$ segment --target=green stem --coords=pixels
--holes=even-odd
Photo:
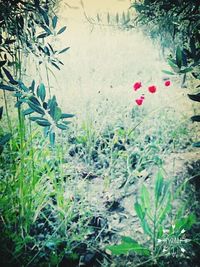
[[[7,119],[8,126],[9,128],[9,130],[12,134],[12,126],[9,114],[8,109],[8,105],[6,97],[6,94],[4,90],[3,89],[3,94],[5,106],[6,115]]]
[[[50,85],[50,81],[48,69],[47,65],[45,64],[46,71],[47,81],[48,86],[49,96],[51,99],[51,92]]]
[[[156,228],[157,214],[157,203],[156,203],[154,215],[153,222],[153,252],[155,255],[156,245]]]

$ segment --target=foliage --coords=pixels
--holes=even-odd
[[[59,65],[63,64],[58,58],[59,55],[67,51],[69,47],[63,49],[59,51],[53,49],[48,40],[47,37],[52,36],[54,37],[64,32],[67,26],[65,26],[57,30],[57,25],[58,19],[56,15],[52,16],[52,9],[56,2],[51,2],[51,4],[45,1],[13,1],[7,6],[6,2],[0,2],[2,11],[1,18],[0,41],[1,50],[0,73],[1,82],[0,85],[0,89],[9,92],[13,92],[16,100],[15,108],[17,106],[20,121],[23,119],[23,115],[28,115],[35,112],[41,116],[36,116],[30,117],[30,120],[36,121],[38,125],[45,127],[45,134],[49,135],[51,143],[53,144],[55,139],[55,129],[56,127],[63,130],[67,129],[67,124],[70,123],[63,120],[64,119],[74,117],[70,114],[64,114],[58,106],[55,96],[51,97],[50,86],[49,84],[49,98],[47,101],[46,98],[47,92],[44,84],[40,83],[36,89],[34,79],[29,87],[22,82],[23,77],[22,68],[22,57],[26,55],[33,54],[38,60],[38,65],[45,64],[46,66],[46,61],[58,69],[60,69]],[[29,109],[24,110],[23,107],[29,105]],[[37,34],[39,28],[43,30],[41,33]],[[13,68],[13,74],[8,70]],[[7,115],[8,117],[8,112],[6,109]]]
[[[144,184],[142,187],[140,194],[140,199],[135,202],[134,206],[137,216],[139,219],[144,235],[148,236],[145,246],[140,244],[136,241],[129,237],[122,237],[122,243],[118,245],[113,245],[105,247],[114,255],[127,254],[131,252],[145,256],[150,257],[152,261],[156,261],[161,257],[167,257],[172,256],[172,251],[176,253],[176,256],[182,253],[180,251],[186,251],[184,247],[187,244],[185,234],[186,231],[190,230],[192,226],[196,223],[196,218],[194,214],[187,215],[182,213],[178,214],[178,216],[174,215],[172,211],[174,201],[170,187],[171,186],[170,182],[163,179],[163,175],[159,172],[156,178],[154,190],[154,196],[150,195],[149,191]]]
[[[3,151],[3,148],[6,143],[10,140],[11,136],[11,134],[9,133],[5,134],[1,134],[0,137],[0,155]],[[3,107],[0,107],[0,120],[2,119],[3,111]]]

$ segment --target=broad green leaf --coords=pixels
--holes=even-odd
[[[139,217],[141,221],[144,219],[145,213],[142,209],[141,205],[137,202],[134,204],[134,207],[138,217]]]
[[[51,124],[48,120],[44,119],[40,120],[42,119],[37,119],[36,122],[37,124],[44,127],[51,126]]]
[[[152,237],[152,232],[151,228],[148,223],[145,217],[142,222],[141,220],[141,225],[144,231],[144,233]]]
[[[128,236],[122,236],[121,238],[122,242],[127,243],[132,243],[130,244],[134,243],[137,243],[137,241],[136,241],[130,237]]]
[[[139,244],[135,241],[134,240],[130,241],[130,238],[126,238],[128,239],[128,241],[127,243],[125,237],[121,244],[117,245],[110,246],[106,246],[106,250],[107,249],[114,255],[129,254],[127,253],[134,252],[140,255],[148,256],[150,255],[150,251],[146,248]]]
[[[32,114],[32,113],[35,111],[30,108],[29,108],[25,110],[24,109],[23,114],[24,116]]]
[[[68,126],[62,123],[59,123],[55,125],[59,128],[59,129],[64,130],[68,129]]]
[[[38,86],[37,91],[37,96],[40,97],[41,101],[43,102],[45,99],[46,95],[46,91],[45,87],[43,83],[42,83]]]
[[[43,109],[39,106],[30,101],[27,102],[30,108],[36,112],[42,115],[45,115],[45,113]]]
[[[58,17],[56,16],[54,16],[52,20],[52,25],[53,29],[55,29],[57,25]]]
[[[175,230],[176,230],[180,231],[184,229],[185,230],[190,230],[192,226],[196,223],[196,217],[193,213],[191,214],[186,217],[178,219],[175,222]]]
[[[179,45],[176,50],[176,63],[179,68],[181,68],[182,64],[182,51]]]
[[[62,113],[62,112],[60,108],[56,106],[55,109],[54,113],[53,118],[56,122],[60,120]]]
[[[179,73],[180,72],[180,68],[174,63],[172,59],[168,59],[168,63],[175,73]]]

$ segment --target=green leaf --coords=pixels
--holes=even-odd
[[[33,109],[29,108],[25,110],[24,109],[23,114],[24,116],[32,114],[34,111]]]
[[[185,230],[190,230],[192,226],[196,223],[196,217],[193,213],[191,214],[186,217],[178,219],[175,222],[175,231],[180,231],[184,229]]]
[[[53,146],[55,143],[55,133],[54,132],[50,132],[49,134],[50,144]]]
[[[54,116],[55,110],[57,106],[56,97],[54,96],[53,95],[52,100],[51,98],[48,102],[49,112],[50,116],[54,119]]]
[[[32,116],[28,118],[32,121],[40,120],[42,117]]]
[[[158,239],[162,238],[164,231],[163,233],[163,228],[164,227],[160,226],[157,233],[157,237]]]
[[[152,231],[148,223],[144,217],[143,221],[141,221],[141,225],[144,231],[144,233],[152,237]]]
[[[62,50],[57,54],[60,54],[66,52],[70,47],[68,47]]]
[[[171,72],[172,71],[162,70],[162,72],[168,75],[175,75],[175,73]]]
[[[51,35],[52,33],[50,29],[46,26],[45,25],[41,25],[41,26],[45,31],[48,35]]]
[[[200,93],[199,93],[195,95],[188,94],[188,97],[192,100],[198,102],[200,102]]]
[[[21,89],[25,92],[29,92],[29,89],[25,86],[23,82],[20,81],[19,84],[20,89]]]
[[[0,121],[2,119],[3,111],[3,106],[1,106],[0,109]]]
[[[70,114],[62,113],[61,118],[62,119],[71,118],[75,116],[74,114]]]
[[[149,210],[150,206],[150,198],[149,193],[146,187],[143,185],[141,189],[141,198],[142,204],[144,208],[145,209]]]
[[[56,68],[59,70],[60,70],[60,67],[55,63],[51,61],[51,64]]]
[[[51,34],[44,32],[40,34],[37,36],[38,39],[47,37]]]
[[[198,142],[193,143],[192,147],[193,146],[194,147],[198,147],[199,149],[200,145],[200,141]]]
[[[169,194],[168,197],[167,202],[165,206],[166,207],[162,207],[159,213],[158,218],[158,224],[160,224],[164,221],[166,217],[169,213],[170,212],[172,207],[171,202],[171,194]]]
[[[37,96],[40,97],[41,101],[43,102],[44,101],[46,96],[46,92],[45,87],[43,83],[42,83],[38,86],[37,91]]]
[[[7,85],[1,84],[0,85],[0,89],[8,91],[14,91],[17,90],[13,87]]]
[[[159,171],[156,177],[155,190],[155,195],[156,207],[157,205],[162,192],[163,184],[163,177],[160,171]]]
[[[58,17],[56,16],[54,16],[52,20],[52,25],[53,29],[55,29],[57,25]]]
[[[168,59],[168,63],[175,73],[179,73],[180,72],[180,68],[176,65],[172,59]]]
[[[122,243],[118,245],[108,246],[106,246],[106,250],[107,249],[114,255],[129,254],[127,253],[133,252],[137,253],[137,254],[145,256],[149,256],[150,255],[150,251],[146,248],[141,245],[137,242],[129,237],[123,237],[122,239]]]
[[[45,115],[45,113],[43,109],[37,105],[30,101],[27,102],[30,108],[36,112],[42,115]]]
[[[41,9],[39,10],[43,12],[40,13],[42,13],[44,20],[47,26],[48,25],[49,27],[49,19],[48,14],[45,10]]]
[[[9,133],[7,134],[6,134],[2,137],[0,139],[0,146],[4,146],[10,139],[11,138],[11,134]]]
[[[3,67],[2,68],[10,83],[14,85],[17,85],[18,83],[19,82],[15,81],[13,77],[9,71]]]
[[[56,125],[59,129],[64,130],[68,129],[68,126],[62,123],[58,123],[60,124],[56,124]]]
[[[30,101],[34,104],[40,106],[41,106],[40,102],[38,100],[35,96],[30,96],[29,98],[29,102]]]
[[[62,113],[62,112],[60,108],[56,106],[55,109],[54,113],[53,118],[56,122],[60,120]]]
[[[57,33],[58,35],[62,33],[66,30],[66,26],[62,27]]]
[[[33,80],[30,87],[29,86],[29,91],[30,89],[33,93],[35,89],[35,80]]]
[[[181,68],[180,73],[184,74],[189,72],[193,71],[193,68],[191,67],[187,67],[189,68],[182,69]]]
[[[181,68],[182,64],[182,51],[180,47],[178,46],[176,50],[176,63],[179,68]]]
[[[139,217],[141,221],[144,219],[145,215],[144,211],[143,211],[141,206],[137,201],[134,205],[134,207],[138,217]]]
[[[51,126],[51,123],[47,120],[43,118],[44,119],[37,119],[36,122],[37,124],[44,127]]]
[[[200,115],[195,115],[197,116],[192,116],[191,119],[193,122],[200,122]]]

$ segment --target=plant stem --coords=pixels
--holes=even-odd
[[[47,82],[48,86],[49,96],[51,99],[51,92],[50,85],[50,81],[48,69],[46,63],[45,66],[46,70]]]
[[[12,134],[12,126],[11,121],[9,115],[8,109],[8,105],[6,97],[6,94],[4,90],[3,89],[3,94],[5,106],[7,121],[8,125],[9,129],[9,130]]]

